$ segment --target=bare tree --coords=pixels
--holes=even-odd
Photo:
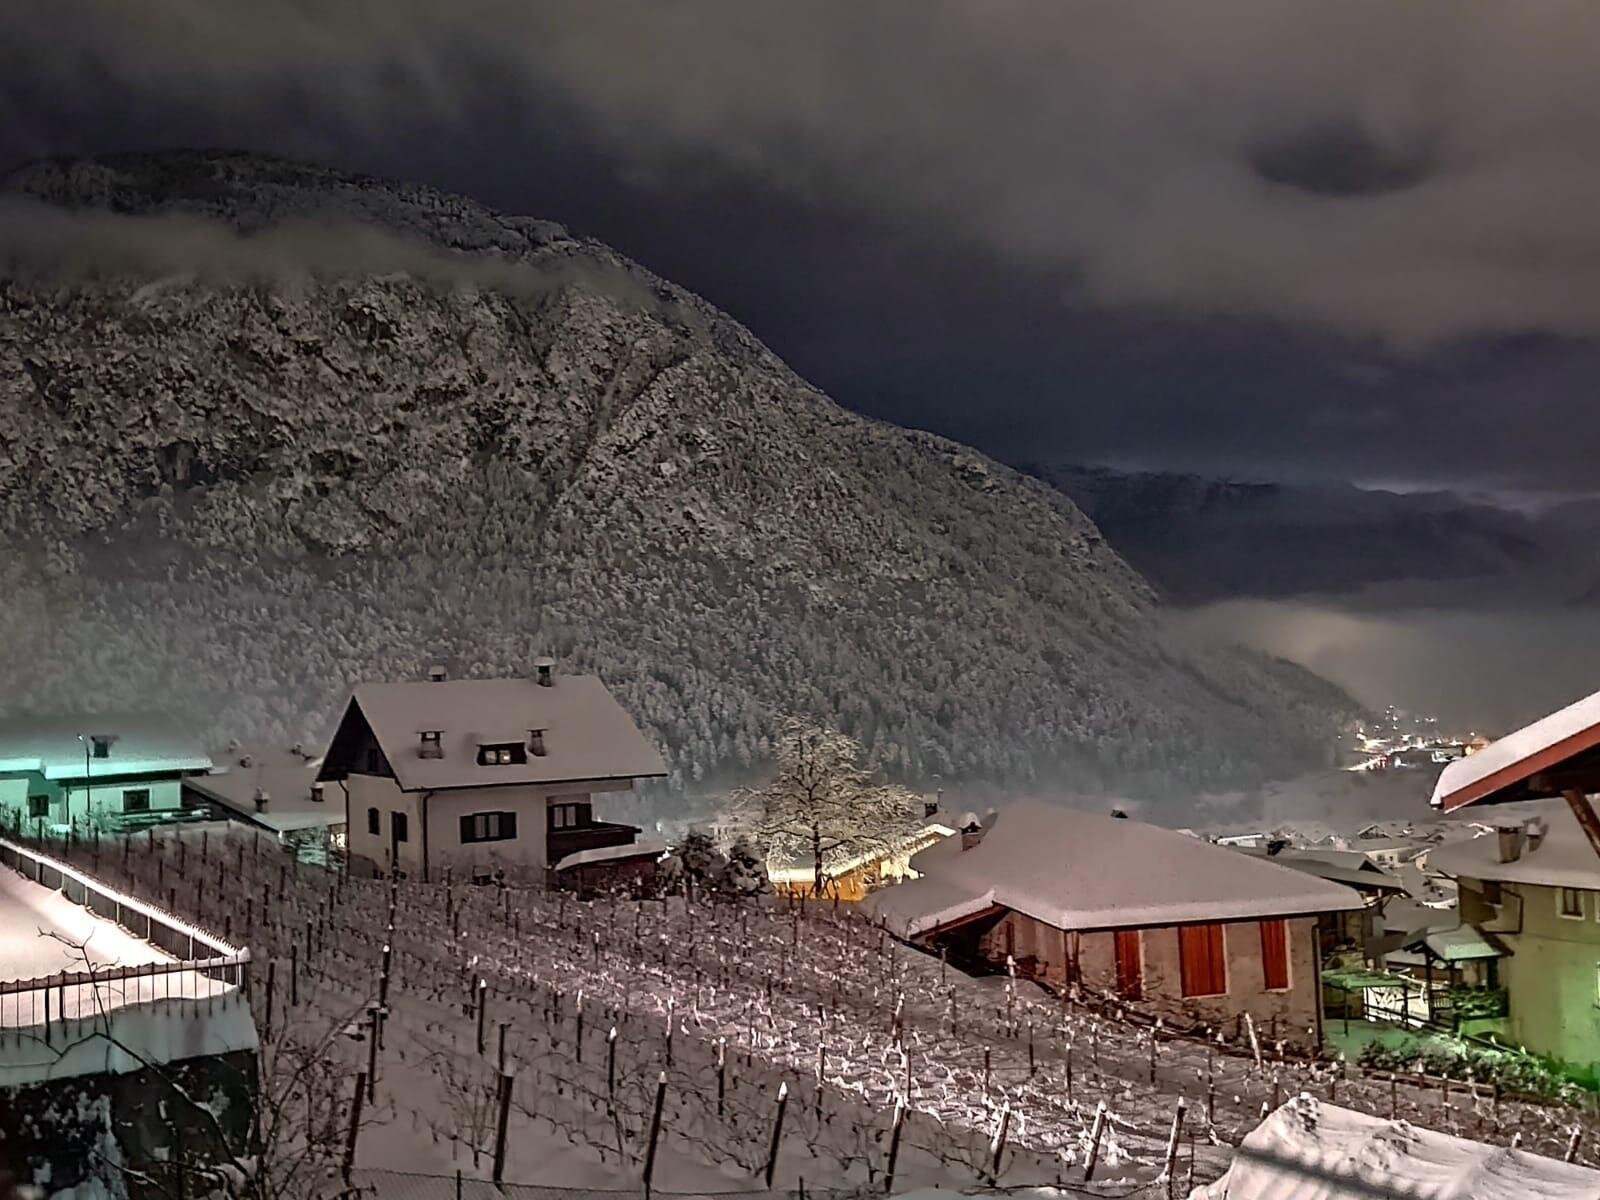
[[[732,827],[749,831],[767,848],[768,858],[808,856],[813,866],[813,895],[822,896],[827,876],[825,859],[831,852],[846,847],[856,851],[886,850],[907,833],[921,810],[918,796],[900,785],[882,782],[862,762],[864,751],[856,739],[800,716],[783,720],[776,742],[777,771],[765,786],[734,790]]]

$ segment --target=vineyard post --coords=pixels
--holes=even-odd
[[[992,1182],[998,1186],[1001,1168],[1001,1162],[1009,1129],[1011,1113],[1008,1100],[1003,1105],[996,1131],[991,1143],[991,1154],[990,1173]]]
[[[1088,1157],[1085,1164],[1083,1177],[1085,1182],[1091,1181],[1098,1161],[1101,1141],[1104,1131],[1107,1113],[1104,1100],[1098,1102],[1091,1132],[1091,1143]]]
[[[607,1052],[608,1058],[607,1075],[608,1103],[614,1103],[616,1076],[616,1051],[617,1029],[614,1024],[609,1030],[607,1036]]]
[[[273,1024],[276,966],[276,959],[269,959],[267,966],[265,1026],[264,1031],[269,1040]]]
[[[662,1071],[659,1075],[643,1172],[643,1187],[646,1198],[650,1197],[653,1172],[656,1156],[661,1124],[667,1081],[666,1071]]]
[[[355,1087],[343,1158],[342,1173],[347,1185],[353,1163],[365,1095],[367,1090],[368,1076],[364,1073],[357,1073]]]
[[[776,1113],[765,1172],[765,1182],[767,1189],[771,1189],[775,1171],[788,1095],[787,1081],[780,1083]]]
[[[906,1099],[897,1098],[893,1119],[888,1157],[884,1179],[885,1194],[892,1194],[894,1180],[906,1109]]]
[[[480,976],[477,983],[476,1002],[476,1051],[481,1057],[485,1052],[485,1016],[487,1004],[487,981]]]
[[[508,1120],[512,1096],[514,1077],[510,1074],[502,1072],[498,1080],[498,1108],[495,1146],[492,1177],[494,1183],[499,1184],[503,1178],[506,1150]]]
[[[1581,1126],[1575,1124],[1572,1129],[1564,1155],[1563,1161],[1567,1163],[1574,1162],[1583,1137],[1583,1131]]]
[[[365,1076],[369,1101],[375,1100],[375,1082],[377,1059],[379,1026],[378,1009],[374,1006],[368,1009],[369,1038],[368,1057],[368,1070]]]
[[[1180,1095],[1175,1107],[1169,1139],[1165,1154],[1162,1177],[1166,1184],[1167,1194],[1170,1198],[1175,1194],[1177,1154],[1181,1143],[1181,1136],[1186,1104]]]
[[[718,1037],[716,1056],[717,1086],[717,1114],[720,1119],[724,1115],[726,1078],[726,1036]]]

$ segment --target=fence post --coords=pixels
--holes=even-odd
[[[643,1172],[643,1187],[646,1198],[650,1197],[653,1172],[660,1131],[667,1080],[666,1071],[661,1071],[659,1076]]]
[[[1563,1159],[1567,1163],[1572,1163],[1575,1159],[1584,1134],[1581,1126],[1575,1125],[1572,1129]]]

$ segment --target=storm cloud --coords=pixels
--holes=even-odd
[[[397,134],[392,121],[421,111],[446,121],[493,86],[509,105],[561,105],[645,171],[670,176],[691,165],[753,177],[792,192],[926,223],[1019,259],[1067,267],[1086,302],[1295,321],[1410,346],[1493,332],[1593,333],[1600,329],[1600,161],[1589,152],[1600,129],[1600,12],[1593,5],[1327,4],[1224,0],[1203,5],[924,1],[879,3],[602,0],[531,5],[475,0],[450,5],[394,0],[375,6],[182,2],[155,7],[88,0],[47,0],[9,14],[5,72],[59,96],[117,93],[202,114],[213,137],[300,110],[315,121],[294,136],[311,150]],[[33,110],[13,86],[6,115],[48,148],[53,114]]]
[[[1570,0],[1535,5],[1214,0],[1209,3],[910,0],[539,0],[389,0],[373,5],[187,0],[143,7],[112,0],[12,0],[0,14],[0,159],[188,145],[244,147],[420,180],[595,233],[725,306],[840,401],[890,419],[934,428],[1009,457],[1054,457],[1263,477],[1305,476],[1561,491],[1593,487],[1589,451],[1600,425],[1588,393],[1600,325],[1600,70],[1600,7]]]

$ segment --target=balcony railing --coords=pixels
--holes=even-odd
[[[547,861],[552,867],[567,855],[586,850],[627,845],[636,841],[639,828],[622,823],[592,822],[586,825],[549,830],[547,837]]]

